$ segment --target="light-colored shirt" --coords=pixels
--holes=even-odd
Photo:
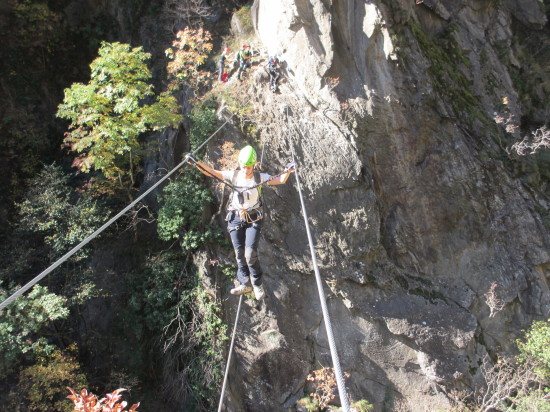
[[[239,203],[238,194],[234,191],[232,195],[231,203],[229,205],[229,210],[239,210],[243,209],[247,210],[260,207],[259,191],[257,187],[249,190],[243,188],[255,186],[256,184],[255,180],[253,176],[249,179],[247,179],[244,170],[238,170],[235,181],[232,181],[235,171],[233,170],[225,170],[221,172],[224,180],[235,186],[240,190],[242,190],[243,200],[242,204]],[[260,181],[264,182],[272,176],[265,173],[260,173]]]

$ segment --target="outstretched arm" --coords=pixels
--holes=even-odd
[[[290,177],[291,173],[294,173],[294,169],[290,170],[287,171],[276,178],[268,182],[268,185],[278,185],[285,184],[289,177]]]
[[[189,154],[185,156],[188,160],[188,162],[186,163],[196,166],[199,171],[205,175],[210,177],[214,177],[220,180],[223,180],[223,176],[221,172],[221,171],[216,170],[207,165],[203,162],[195,159],[191,154]]]
[[[289,177],[290,177],[291,173],[294,173],[296,165],[293,161],[286,166],[285,170],[286,171],[276,178],[268,182],[268,185],[276,185],[285,184]]]

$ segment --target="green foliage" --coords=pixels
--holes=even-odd
[[[87,386],[87,380],[85,376],[80,370],[80,366],[72,353],[76,348],[72,347],[64,352],[57,350],[50,356],[40,360],[37,364],[23,369],[19,375],[19,384],[17,390],[10,394],[10,404],[11,410],[24,410],[40,412],[69,412],[73,411],[72,405],[67,402],[67,386],[82,388]]]
[[[514,400],[515,410],[517,412],[550,412],[550,403],[548,400],[548,391],[538,390],[534,390],[527,395],[519,397]]]
[[[44,241],[51,249],[51,255],[54,259],[65,253],[74,245],[95,231],[107,218],[107,211],[99,205],[96,200],[86,196],[75,196],[68,183],[68,176],[63,174],[61,167],[54,165],[44,166],[42,171],[32,180],[23,202],[19,204],[20,230],[38,233],[44,236]],[[78,256],[83,258],[86,251],[82,251]]]
[[[452,26],[442,34],[439,38],[435,39],[425,32],[418,23],[408,21],[410,29],[417,40],[423,53],[430,63],[428,70],[436,89],[444,100],[449,102],[457,116],[467,115],[466,120],[471,121],[476,118],[484,123],[488,123],[488,119],[480,112],[478,99],[471,92],[471,82],[461,70],[461,66],[468,68],[472,64],[462,52],[454,36],[457,27]]]
[[[149,82],[152,74],[146,64],[151,55],[143,52],[141,47],[131,49],[127,44],[103,42],[97,58],[91,64],[91,81],[87,84],[76,83],[65,91],[64,103],[59,106],[57,116],[72,121],[65,142],[72,150],[81,156],[75,163],[81,171],[88,171],[92,168],[102,172],[108,179],[117,179],[130,178],[133,183],[141,153],[139,137],[144,132],[174,126],[181,120],[181,116],[177,114],[178,108],[175,98],[167,94],[154,98],[153,86]],[[147,98],[155,100],[150,105],[142,102]]]
[[[207,206],[213,202],[213,197],[209,189],[205,188],[200,182],[198,172],[190,171],[181,176],[178,180],[172,182],[165,187],[161,198],[161,207],[159,211],[157,232],[161,240],[180,239],[183,250],[192,252],[206,242],[221,240],[222,236],[218,226],[204,225],[202,216]]]
[[[222,89],[214,89],[211,93],[216,96],[219,101],[223,101],[228,110],[233,113],[236,124],[245,136],[252,138],[256,137],[257,132],[257,128],[256,124],[261,122],[257,112],[254,107],[247,94],[243,92],[241,84],[226,84]]]
[[[163,347],[163,368],[168,377],[164,385],[168,396],[181,401],[182,398],[192,399],[193,405],[202,405],[203,410],[210,410],[217,400],[224,362],[223,349],[227,328],[220,315],[220,304],[203,286],[201,276],[180,250],[163,252],[147,259],[146,270],[129,279],[130,298],[128,307],[134,313],[130,321],[134,326],[132,330],[142,337],[150,336],[155,342],[160,340]]]
[[[69,314],[69,310],[65,307],[65,299],[52,293],[48,293],[48,288],[36,285],[28,295],[18,298],[0,312],[0,375],[5,374],[10,366],[19,359],[22,354],[28,354],[44,356],[52,353],[55,348],[44,336],[44,331],[53,321],[66,318]],[[4,300],[19,288],[11,288],[9,295],[6,290],[0,288],[0,302]]]
[[[217,120],[216,111],[218,107],[217,101],[212,97],[201,102],[194,107],[190,115],[191,124],[190,137],[191,149],[193,151],[203,143],[217,128]]]
[[[537,376],[543,381],[550,383],[550,320],[544,321],[534,322],[526,333],[524,340],[518,340],[517,343],[520,354],[517,359],[523,364],[532,366]]]
[[[318,400],[310,397],[305,397],[296,402],[298,403],[297,404],[303,407],[309,412],[316,412],[320,410],[319,404]]]
[[[62,16],[49,9],[47,3],[29,0],[20,0],[14,3],[13,10],[14,16],[17,22],[16,26],[20,37],[20,41],[26,44],[47,49],[47,51],[51,51],[55,42],[59,40],[59,33],[56,29]]]
[[[128,303],[130,308],[137,312],[141,313],[139,322],[135,322],[136,334],[140,335],[144,326],[151,333],[157,336],[162,335],[164,327],[169,324],[175,313],[174,309],[178,301],[177,288],[185,283],[184,272],[185,263],[180,253],[168,251],[154,256],[148,257],[145,263],[144,271],[139,276],[135,276],[128,279],[131,295]]]
[[[182,319],[178,319],[176,323],[172,323],[166,330],[167,341],[171,347],[176,349],[186,364],[185,379],[192,397],[202,410],[212,410],[218,399],[224,363],[224,343],[227,339],[227,326],[221,318],[219,302],[203,287],[200,276],[196,273],[194,287],[183,290],[180,296],[180,307],[187,308],[187,319],[184,323],[184,333],[179,333],[175,326],[183,327]]]
[[[363,399],[353,403],[351,406],[355,411],[360,412],[370,412],[374,411],[374,406],[371,404],[366,400]]]
[[[238,10],[235,14],[238,18],[241,24],[241,28],[244,35],[252,35],[254,32],[254,28],[252,20],[251,7],[247,5]]]

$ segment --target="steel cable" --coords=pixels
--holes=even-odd
[[[64,255],[54,263],[14,293],[0,304],[0,310],[4,308],[21,295],[58,267],[84,246],[97,236],[149,194],[174,173],[185,164],[187,163],[187,159],[185,159],[146,191],[108,221]],[[222,124],[211,136],[196,149],[193,152],[193,154],[199,150],[211,139],[230,121],[233,115]]]
[[[236,333],[243,296],[244,295],[240,295],[238,307],[234,326],[229,350],[228,355],[224,377],[220,398],[218,409],[218,412],[220,412],[223,405],[224,394],[225,392],[232,354]]]
[[[323,289],[323,285],[318,266],[310,229],[299,177],[298,168],[296,166],[295,171],[296,183],[301,204],[310,250],[320,301],[332,360],[335,372],[338,389],[343,410],[346,412],[350,412],[350,407],[346,389],[344,377],[341,368],[333,333],[325,295]],[[292,140],[289,136],[289,144],[291,149],[293,162],[296,162],[296,157]]]

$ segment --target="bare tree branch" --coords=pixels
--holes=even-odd
[[[531,154],[535,154],[539,150],[546,149],[550,148],[550,129],[544,126],[532,132],[522,140],[513,144],[509,150],[516,153],[520,156]]]

